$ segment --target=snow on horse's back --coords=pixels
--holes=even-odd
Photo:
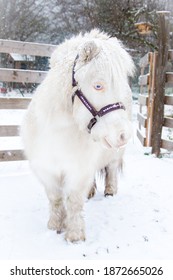
[[[22,134],[26,155],[29,160],[32,169],[44,186],[50,203],[50,218],[48,222],[48,227],[59,232],[66,230],[65,239],[72,241],[85,240],[85,232],[82,212],[84,200],[87,195],[91,196],[95,194],[96,184],[94,179],[96,171],[105,170],[105,195],[114,195],[117,191],[117,172],[122,164],[125,147],[131,136],[131,91],[128,84],[128,76],[133,74],[134,66],[133,61],[119,40],[97,30],[93,30],[89,33],[81,34],[72,38],[59,45],[52,55],[50,61],[50,69],[45,79],[37,89],[27,111],[22,127]]]

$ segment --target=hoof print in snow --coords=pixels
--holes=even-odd
[[[143,236],[144,241],[146,242],[150,241],[149,240],[147,236]]]

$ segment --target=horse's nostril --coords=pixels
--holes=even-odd
[[[125,132],[121,132],[119,136],[118,146],[121,147],[125,145],[126,143],[127,145],[127,136]]]
[[[121,133],[120,136],[120,140],[121,142],[125,142],[126,136],[125,138],[125,133]]]

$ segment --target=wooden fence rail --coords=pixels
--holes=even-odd
[[[0,100],[0,109],[26,109],[28,106],[31,100],[31,98],[22,97],[18,98],[11,98],[13,97],[7,98],[1,97]]]
[[[0,39],[0,53],[15,53],[20,54],[37,56],[46,57],[50,57],[51,53],[55,50],[56,46],[54,45],[23,42],[8,40],[4,40]],[[45,77],[47,73],[46,71],[13,69],[0,68],[0,81],[2,82],[27,83],[25,84],[31,83],[40,84]],[[5,150],[1,148],[1,140],[5,137],[14,137],[19,136],[20,132],[20,125],[13,125],[0,125],[0,161],[12,161],[21,160],[25,159],[22,149],[13,149],[13,146],[10,150]],[[32,98],[21,97],[23,96],[17,98],[13,97],[8,97],[2,96],[4,97],[0,97],[0,110],[25,110],[28,106]]]
[[[46,44],[42,44],[26,42],[17,41],[0,39],[0,53],[13,53],[29,55],[45,57],[50,57],[50,54],[55,50],[56,46],[54,45]]]
[[[28,83],[38,83],[38,84],[42,82],[46,75],[46,72],[44,71],[27,70],[9,69],[8,69],[0,68],[0,81],[7,82],[11,82]]]

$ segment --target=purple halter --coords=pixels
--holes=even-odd
[[[78,97],[88,110],[89,110],[93,117],[90,121],[87,127],[88,128],[88,132],[91,133],[91,130],[92,128],[96,123],[98,119],[97,117],[101,117],[108,113],[112,112],[112,111],[121,109],[125,110],[125,107],[122,102],[119,102],[107,105],[103,107],[98,111],[93,106],[84,95],[80,89],[76,89],[72,97],[72,104],[74,103],[74,99],[77,94]],[[76,81],[74,76],[75,74],[75,67],[79,56],[77,55],[75,59],[72,71],[72,85],[73,87],[77,86],[78,83]]]

